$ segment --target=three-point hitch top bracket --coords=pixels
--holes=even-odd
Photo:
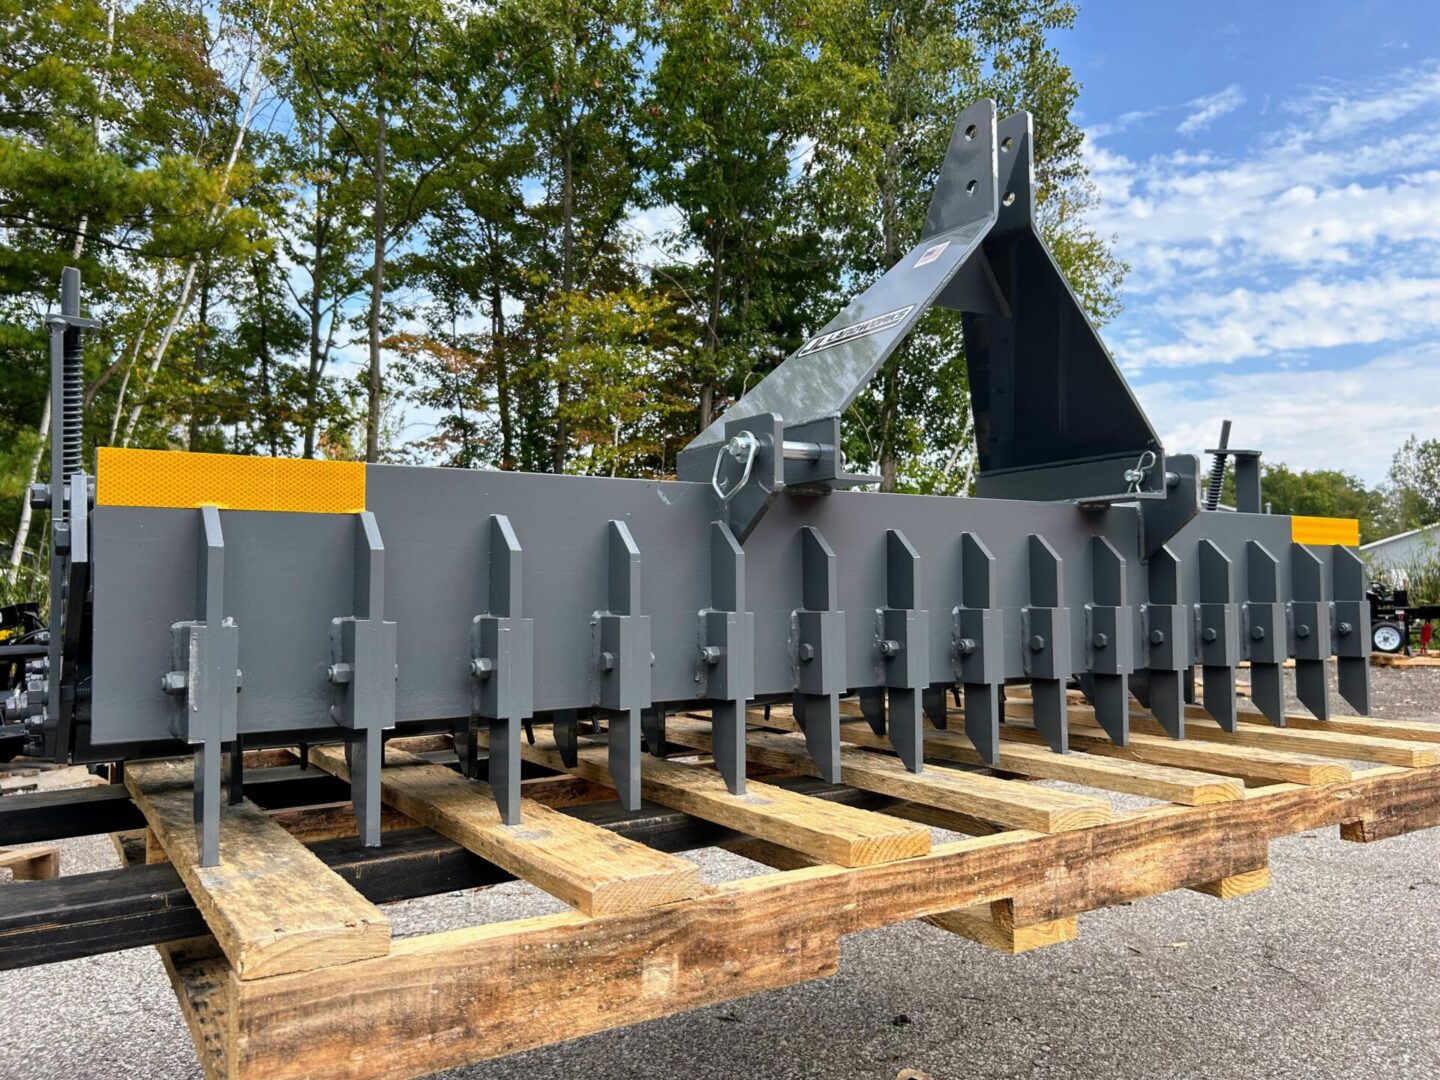
[[[1149,526],[1149,502],[1171,504],[1146,531],[1156,548],[1199,508],[1189,506],[1196,463],[1191,459],[1168,460],[1156,434],[1067,282],[1036,225],[1032,118],[1022,111],[997,122],[995,103],[986,99],[963,111],[955,127],[919,241],[893,266],[691,442],[678,458],[680,479],[711,483],[730,526],[742,542],[781,490],[813,494],[877,481],[876,477],[846,473],[840,447],[840,418],[928,310],[935,306],[961,311],[978,457],[977,494],[983,497],[1071,502],[1090,508],[1140,502]]]

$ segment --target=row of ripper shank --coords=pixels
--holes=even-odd
[[[201,524],[197,568],[197,618],[171,625],[171,669],[162,675],[162,687],[172,701],[171,734],[195,747],[195,821],[202,866],[218,864],[222,750],[230,753],[229,800],[236,804],[243,796],[243,756],[237,720],[243,673],[239,667],[239,626],[225,612],[224,571],[225,544],[219,509],[200,507]],[[373,513],[356,513],[353,614],[333,617],[329,629],[331,663],[326,672],[331,688],[330,718],[346,732],[345,751],[359,831],[368,847],[380,845],[380,772],[383,762],[383,735],[396,726],[397,624],[384,618],[385,548]],[[489,779],[505,823],[518,825],[520,802],[519,727],[533,710],[533,622],[521,617],[521,550],[507,518],[496,514],[490,518],[489,611],[473,618],[471,632],[472,718],[490,723]],[[474,773],[475,742],[468,718],[457,732],[457,748]]]
[[[1079,612],[1065,600],[1062,558],[1041,534],[1027,537],[1027,601],[1017,610],[1001,607],[996,558],[974,532],[959,535],[961,596],[950,612],[950,671],[930,671],[930,613],[922,604],[921,555],[898,528],[886,531],[886,606],[869,613],[874,670],[855,680],[846,665],[846,612],[838,608],[837,557],[818,528],[801,528],[802,605],[791,613],[788,641],[794,712],[819,773],[831,783],[840,781],[839,699],[859,682],[862,711],[913,772],[923,769],[923,719],[945,726],[948,692],[963,689],[965,732],[985,761],[997,763],[1006,674],[1006,620],[1018,617],[1022,671],[1032,687],[1035,725],[1057,753],[1068,750],[1067,682],[1076,671],[1106,733],[1120,746],[1128,741],[1131,693],[1179,739],[1195,664],[1204,669],[1203,707],[1227,731],[1237,724],[1235,669],[1241,658],[1251,661],[1253,700],[1273,723],[1284,724],[1281,664],[1295,656],[1299,698],[1318,718],[1328,716],[1326,664],[1334,641],[1342,696],[1363,713],[1368,707],[1368,618],[1362,565],[1351,550],[1336,547],[1331,562],[1333,601],[1326,601],[1325,564],[1303,545],[1292,545],[1290,603],[1280,603],[1280,561],[1254,540],[1245,546],[1246,602],[1236,602],[1232,561],[1209,539],[1197,543],[1199,595],[1191,605],[1182,596],[1181,561],[1168,546],[1148,562],[1148,601],[1136,612],[1127,598],[1125,558],[1100,535],[1090,540],[1090,598]],[[221,748],[231,749],[230,799],[241,797],[239,627],[224,612],[224,541],[218,509],[201,508],[198,619],[172,625],[172,666],[163,683],[173,702],[172,732],[195,746],[196,828],[204,865],[218,861]],[[590,702],[550,714],[561,755],[575,763],[581,710],[606,720],[610,777],[625,807],[639,808],[642,740],[656,756],[665,754],[665,703],[653,702],[650,618],[641,613],[642,555],[624,521],[607,523],[607,607],[591,613]],[[489,518],[488,604],[472,619],[470,637],[471,707],[455,728],[457,752],[466,775],[480,775],[478,724],[490,729],[485,772],[505,824],[520,823],[520,734],[534,713],[534,625],[522,612],[522,546],[507,517]],[[385,550],[374,515],[356,514],[354,612],[330,621],[332,720],[343,729],[357,817],[366,844],[379,845],[383,733],[396,727],[396,624],[384,618]],[[695,700],[712,706],[715,763],[734,794],[745,790],[745,709],[754,692],[755,621],[745,598],[745,553],[725,522],[710,525],[710,605],[696,613]],[[1084,656],[1072,657],[1071,618],[1084,618]]]

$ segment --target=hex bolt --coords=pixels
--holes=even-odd
[[[1096,633],[1092,639],[1092,644],[1095,649],[1100,650],[1105,649],[1108,645],[1108,636],[1104,633]]]
[[[1259,641],[1264,640],[1266,633],[1265,628],[1259,625],[1251,627],[1250,634],[1253,640]]]
[[[614,654],[604,650],[600,655],[599,661],[601,670],[606,671],[612,671],[616,666],[616,658]]]
[[[1202,634],[1202,639],[1208,643],[1212,643],[1218,640],[1218,631],[1213,627],[1204,627]]]
[[[709,645],[700,647],[700,657],[705,664],[712,666],[719,664],[723,654],[722,649],[718,646]]]
[[[968,656],[973,654],[977,648],[977,643],[974,639],[964,638],[960,638],[956,643],[956,649],[959,654],[963,656]]]
[[[174,695],[184,693],[187,687],[187,673],[182,671],[169,671],[162,676],[161,684],[162,692],[167,694]]]
[[[50,504],[50,491],[49,484],[37,483],[31,485],[28,490],[29,503],[32,510],[43,510],[48,508]]]
[[[1302,639],[1310,637],[1310,627],[1306,624],[1297,624],[1295,631],[1297,637]]]
[[[798,657],[801,662],[809,662],[813,660],[815,655],[815,650],[812,644],[808,643],[801,643],[798,649]]]
[[[482,679],[488,678],[494,672],[494,664],[493,660],[487,657],[472,659],[470,667],[472,676]]]
[[[344,685],[351,682],[353,675],[353,670],[351,665],[347,663],[337,663],[327,667],[327,680],[333,685]]]
[[[1036,634],[1031,637],[1028,643],[1029,647],[1032,652],[1042,652],[1045,648],[1045,640],[1042,635]]]
[[[1149,636],[1150,643],[1154,645],[1159,645],[1164,643],[1166,639],[1165,631],[1158,629],[1152,629]]]
[[[1351,623],[1344,621],[1342,621],[1337,624],[1337,632],[1341,635],[1348,635],[1353,631],[1353,627]]]
[[[883,657],[892,658],[900,653],[900,644],[897,640],[891,639],[881,639],[878,644],[879,651]]]

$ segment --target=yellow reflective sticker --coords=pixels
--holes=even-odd
[[[192,508],[213,504],[221,509],[326,513],[354,513],[365,509],[366,475],[364,462],[306,460],[102,447],[98,451],[97,478],[97,504],[104,505]]]
[[[1297,516],[1291,517],[1292,542],[1309,545],[1339,545],[1359,547],[1359,519]]]

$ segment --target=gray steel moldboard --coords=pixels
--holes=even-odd
[[[507,514],[525,551],[523,576],[526,616],[534,619],[536,711],[590,706],[591,620],[608,602],[609,521],[626,522],[641,554],[641,610],[652,622],[654,701],[696,700],[696,618],[710,604],[710,530],[721,511],[707,484],[370,465],[367,500],[386,542],[386,617],[398,623],[398,721],[468,716],[470,708],[470,620],[488,607],[489,515]],[[961,534],[973,531],[996,557],[997,607],[1005,609],[1003,659],[1006,677],[1022,676],[1019,608],[1027,603],[1027,544],[1030,533],[1042,535],[1063,558],[1065,599],[1077,613],[1091,597],[1089,538],[1103,535],[1124,556],[1127,591],[1136,616],[1148,595],[1135,506],[1083,512],[1070,505],[841,491],[824,497],[783,495],[745,543],[746,597],[754,618],[754,694],[786,694],[794,685],[787,649],[791,612],[801,607],[801,528],[816,526],[837,553],[837,609],[852,613],[845,620],[846,673],[850,687],[877,685],[873,611],[887,606],[887,529],[901,529],[920,556],[918,605],[948,613],[960,600]],[[329,728],[329,620],[353,610],[354,516],[225,511],[227,615],[241,625],[241,733]],[[195,617],[195,554],[200,515],[192,510],[99,506],[95,513],[94,743],[112,743],[169,737],[160,677],[170,664],[170,625]],[[1171,542],[1182,561],[1187,602],[1198,596],[1196,542],[1205,536],[1241,564],[1246,540],[1254,538],[1281,555],[1282,600],[1288,598],[1289,518],[1206,512],[1189,522]],[[950,620],[933,617],[928,630],[930,671],[952,670]],[[1070,618],[1072,656],[1084,658],[1084,618]],[[1244,580],[1236,581],[1236,601],[1246,600]]]

